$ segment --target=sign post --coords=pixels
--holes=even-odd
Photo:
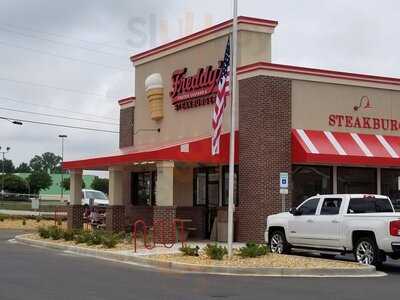
[[[289,177],[287,172],[281,172],[280,175],[280,193],[282,196],[282,212],[285,212],[286,210],[286,199],[285,195],[287,195],[288,194],[289,180],[288,176]]]

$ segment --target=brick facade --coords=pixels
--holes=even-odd
[[[125,212],[125,206],[121,205],[115,205],[113,206],[108,206],[106,210],[106,230],[109,231],[118,233],[124,231],[125,231],[125,219],[126,221]]]
[[[67,227],[69,230],[82,229],[83,227],[83,221],[84,207],[81,205],[68,205],[67,208]]]
[[[265,220],[267,216],[281,211],[281,196],[279,190],[279,172],[286,172],[291,173],[291,80],[283,78],[264,76],[257,76],[239,81],[239,122],[240,126],[239,135],[240,142],[239,147],[239,205],[236,210],[237,218],[237,241],[256,241],[260,242],[264,241]],[[286,195],[287,203],[290,203],[291,195]]]
[[[194,232],[190,231],[190,238],[194,238],[203,239],[206,237],[206,208],[204,207],[177,207],[176,210],[176,217],[179,218],[186,219],[190,219],[193,221],[188,224],[185,224],[186,227],[196,228]]]
[[[153,206],[153,227],[154,241],[157,243],[174,243],[176,240],[176,229],[172,221],[176,218],[176,207],[170,206]]]
[[[129,221],[127,222],[131,225],[135,223],[134,222],[140,219],[144,221],[147,226],[151,226],[153,223],[153,207],[149,206],[134,206],[130,205],[126,210],[126,214]]]
[[[132,146],[134,145],[134,107],[129,107],[120,110],[120,125],[119,142],[119,146],[120,148]]]

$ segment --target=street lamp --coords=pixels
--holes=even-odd
[[[62,165],[64,161],[64,140],[68,137],[66,136],[68,135],[62,134],[57,137],[61,138],[62,150]],[[62,168],[61,169],[61,202],[63,202],[63,194],[64,190],[63,185],[63,178],[64,180],[63,174],[64,172]]]
[[[2,199],[4,202],[4,188],[5,172],[5,154],[9,152],[11,148],[10,147],[6,147],[6,151],[1,151],[0,152],[2,155],[2,190],[1,188]],[[0,145],[0,150],[1,150],[1,146]]]

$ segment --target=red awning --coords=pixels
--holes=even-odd
[[[137,151],[129,151],[123,150],[119,153],[106,156],[90,158],[72,161],[67,161],[63,163],[63,169],[81,169],[104,170],[111,166],[124,165],[131,164],[136,162],[151,161],[173,161],[197,163],[210,164],[228,164],[229,160],[229,133],[221,134],[220,154],[215,156],[211,156],[211,138],[206,138],[195,140],[182,142],[177,144]],[[235,161],[238,162],[238,131],[235,135],[236,138]]]
[[[333,164],[346,165],[365,165],[379,167],[400,166],[400,137],[366,134],[338,132],[322,131],[298,129],[292,129],[292,162],[296,164],[311,163]]]

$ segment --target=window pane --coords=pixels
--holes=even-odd
[[[318,205],[319,201],[319,198],[314,198],[309,200],[300,206],[299,208],[303,216],[304,215],[315,215]]]
[[[369,213],[384,212],[393,212],[393,210],[388,199],[377,198],[371,197],[366,197],[362,198],[354,198],[350,199],[349,207],[348,209],[348,213],[353,214]]]
[[[196,186],[197,187],[196,194],[196,205],[205,205],[206,203],[206,173],[197,173]]]
[[[298,165],[293,167],[292,177],[293,183],[293,205],[297,206],[305,200],[309,198],[318,194],[332,194],[332,168],[324,166],[300,166]]]
[[[382,169],[381,172],[382,191],[382,195],[388,196],[392,201],[393,205],[394,206],[396,210],[400,210],[400,194],[399,185],[400,169]]]
[[[343,194],[376,194],[377,184],[377,176],[376,169],[370,168],[360,168],[342,167],[338,167],[337,171],[338,179],[337,185],[338,187],[338,193]]]
[[[223,188],[224,188],[223,195],[223,206],[227,206],[228,205],[229,185],[229,167],[224,165],[223,170],[223,181],[224,179]],[[238,182],[238,168],[239,167],[235,166],[234,175],[234,189],[233,193],[234,197],[234,203],[237,207],[238,203],[238,190],[237,186]]]
[[[324,201],[321,208],[321,215],[335,215],[339,214],[341,204],[342,200],[341,198],[328,198],[324,200]]]
[[[132,203],[134,205],[152,205],[155,200],[155,172],[145,172],[143,173],[133,173],[132,176],[133,181],[132,186],[133,184]]]

